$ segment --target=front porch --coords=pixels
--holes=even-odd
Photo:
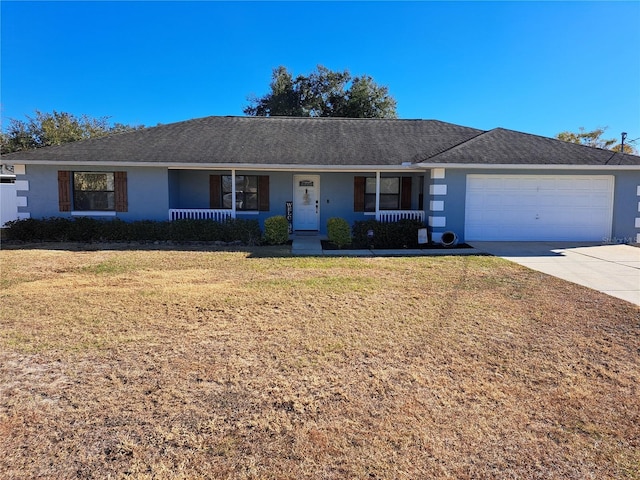
[[[398,170],[361,172],[340,172],[336,171],[307,173],[299,171],[271,170],[194,170],[176,169],[169,172],[169,202],[168,217],[169,221],[186,220],[208,220],[220,222],[230,219],[257,219],[263,228],[266,218],[282,215],[290,221],[291,231],[310,231],[326,233],[327,220],[335,217],[344,219],[352,226],[354,222],[372,219],[387,223],[397,222],[403,220],[416,220],[425,224],[428,215],[424,202],[425,176],[423,171]]]
[[[237,217],[237,211],[230,209],[203,209],[191,208],[187,209],[169,209],[169,221],[182,220],[203,220],[222,221]],[[375,220],[387,223],[396,222],[402,220],[416,220],[424,222],[425,216],[425,212],[421,210],[380,210],[375,213]]]
[[[236,212],[231,209],[204,209],[191,208],[187,209],[169,209],[169,221],[184,220],[201,220],[224,221],[231,218],[236,218]]]

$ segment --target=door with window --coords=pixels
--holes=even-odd
[[[294,182],[293,222],[293,230],[310,230],[312,231],[319,230],[319,220],[320,216],[319,207],[320,177],[317,175],[294,175]]]

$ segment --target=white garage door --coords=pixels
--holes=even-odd
[[[614,181],[612,176],[580,175],[467,175],[465,217],[465,240],[544,241],[550,240],[563,241],[602,241],[611,235]]]

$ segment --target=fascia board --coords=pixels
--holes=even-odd
[[[465,164],[453,163],[449,164],[445,163],[419,163],[414,166],[426,169],[438,168],[453,169],[472,169],[497,170],[501,169],[524,170],[614,170],[640,170],[640,165],[585,165],[551,164]]]
[[[524,170],[621,170],[640,170],[640,165],[579,165],[557,164],[489,164],[443,163],[428,163],[424,162],[408,165],[308,165],[270,164],[262,165],[247,163],[176,163],[172,162],[88,161],[79,161],[25,160],[9,160],[1,159],[3,164],[12,165],[16,164],[25,165],[47,165],[63,167],[93,166],[117,168],[122,167],[144,167],[189,170],[233,170],[276,171],[307,172],[311,171],[326,172],[367,172],[376,171],[399,172],[412,172],[416,173],[435,168],[456,169],[474,169],[497,170],[501,169]]]
[[[248,164],[193,164],[177,165],[173,164],[166,167],[171,170],[204,170],[233,170],[274,171],[301,172],[307,172],[311,171],[316,172],[367,172],[376,171],[399,172],[422,172],[425,170],[414,165],[409,166],[387,165],[351,165],[337,166],[333,165],[329,166],[325,165],[299,165],[277,164],[264,165]]]
[[[62,161],[40,160],[17,160],[13,161],[3,160],[2,163],[10,165],[16,164],[25,165],[46,165],[60,167],[71,167],[88,166],[117,168],[130,167],[165,168],[172,170],[234,170],[273,171],[294,171],[306,172],[310,171],[339,172],[364,172],[379,171],[402,172],[421,172],[425,169],[412,165],[305,165],[273,164],[261,165],[249,163],[186,163],[182,164],[171,162],[135,162],[91,161]]]

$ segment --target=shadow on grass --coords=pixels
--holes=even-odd
[[[275,246],[265,246],[221,245],[214,242],[190,242],[186,243],[168,242],[111,242],[107,243],[97,242],[93,243],[75,242],[35,242],[31,243],[17,242],[2,242],[0,246],[1,250],[48,250],[71,251],[178,251],[211,252],[229,252],[246,253],[248,258],[291,257],[291,246],[287,244]]]

